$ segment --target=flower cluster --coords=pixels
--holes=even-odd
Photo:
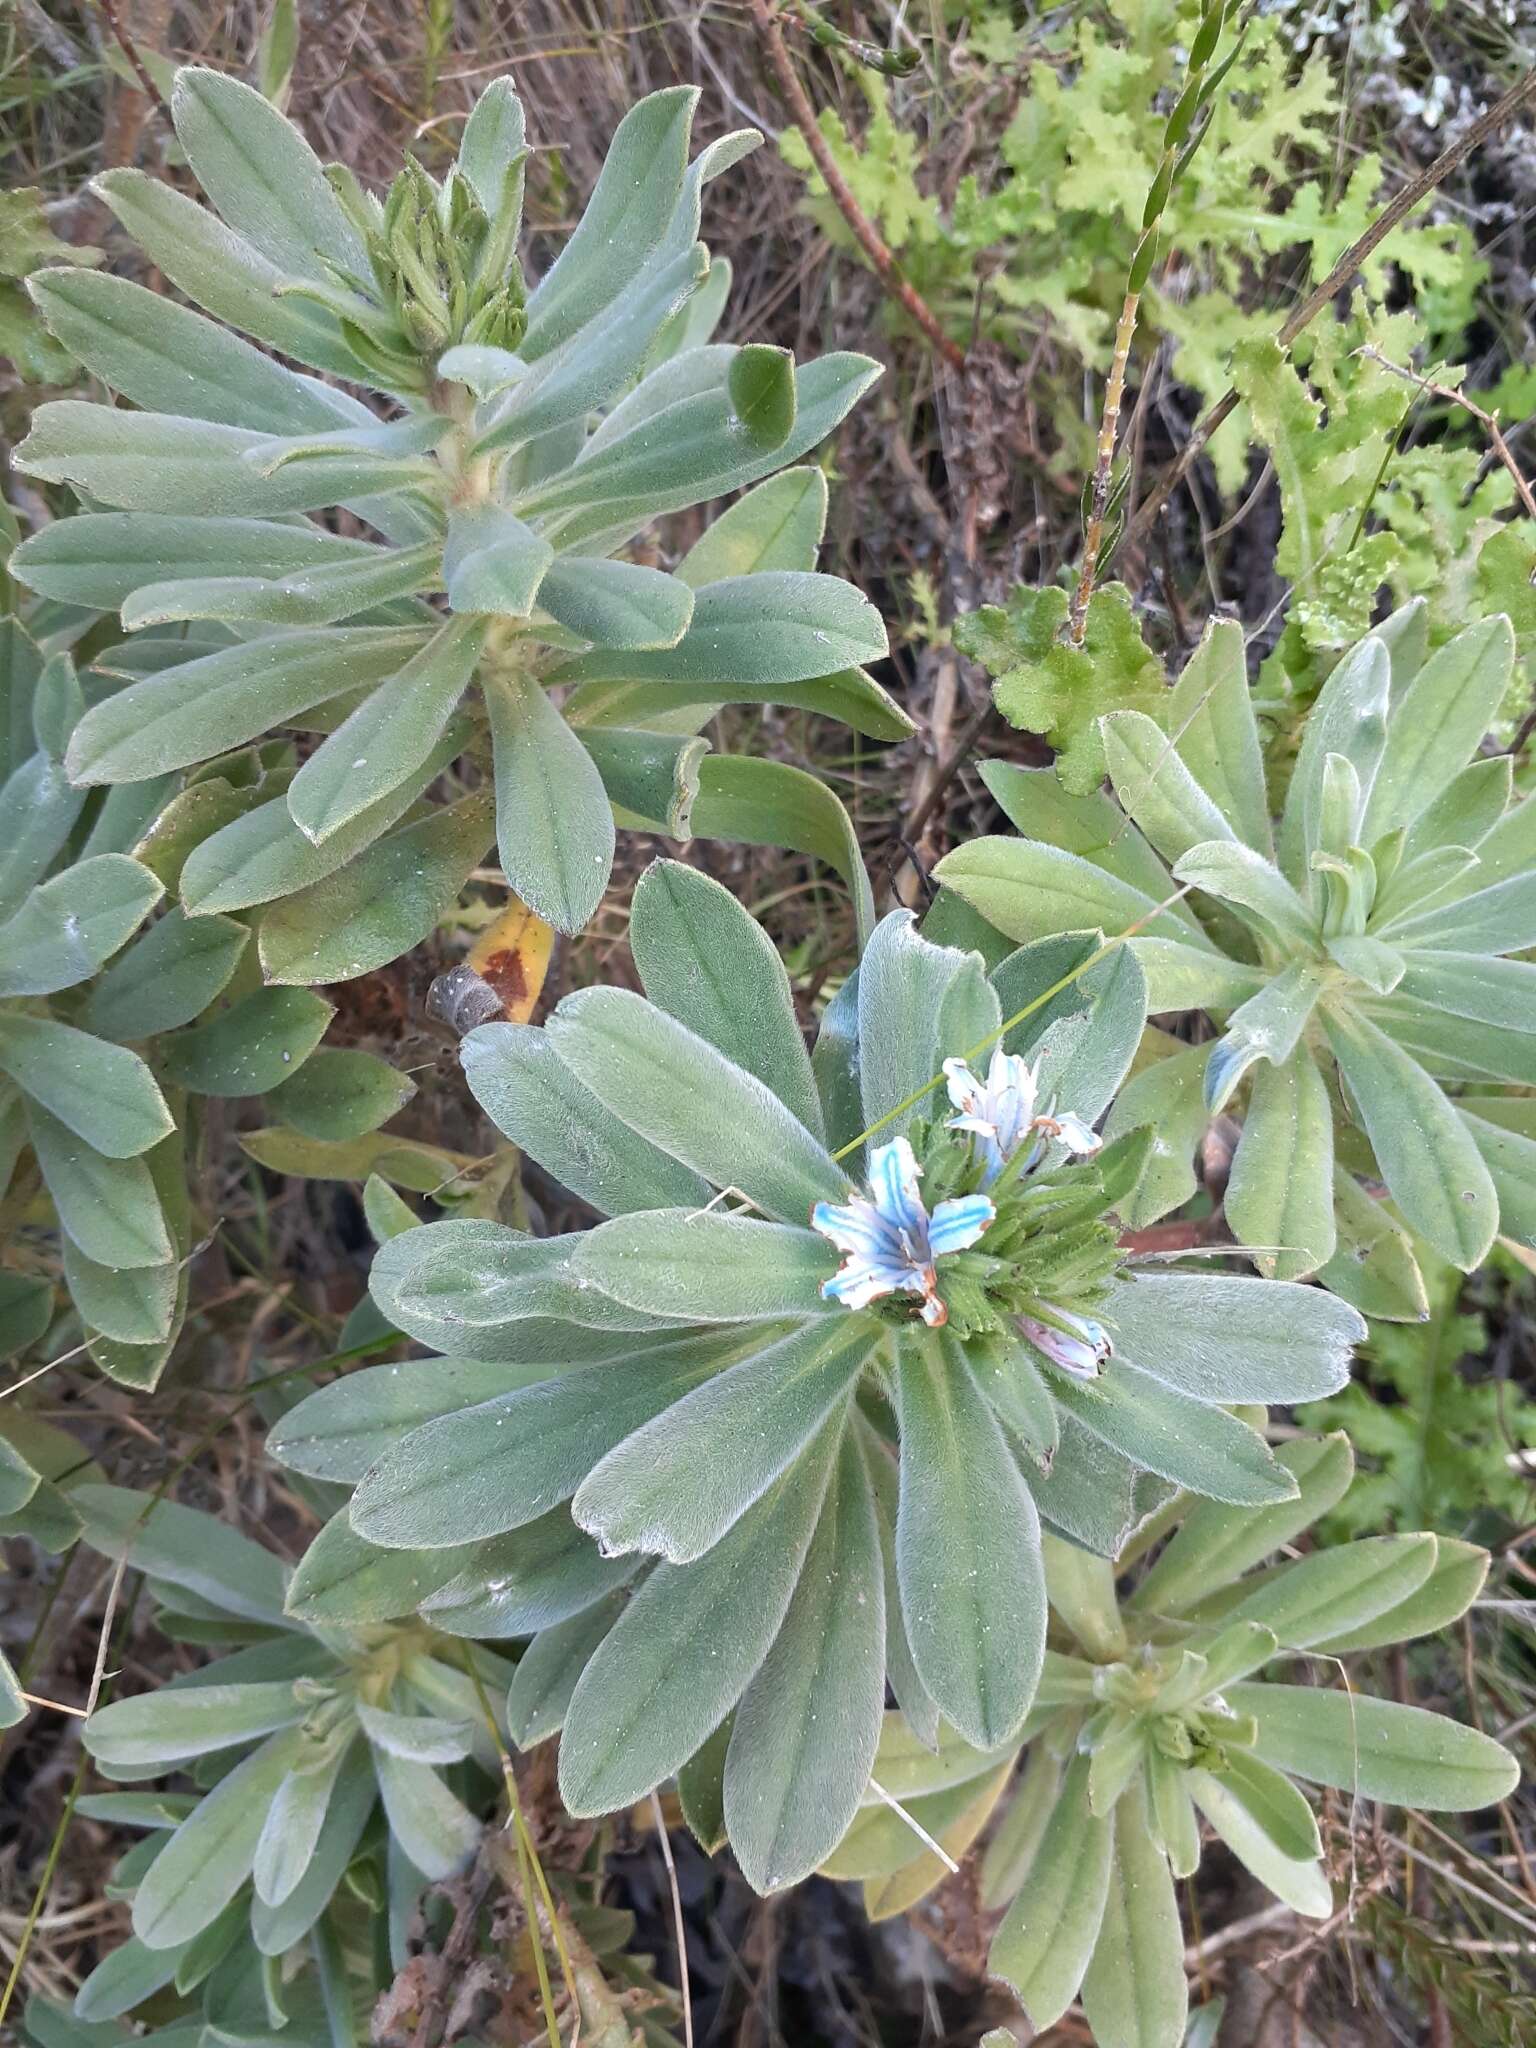
[[[1031,1206],[1017,1199],[1022,1183],[1051,1157],[1053,1145],[1070,1158],[1088,1159],[1102,1149],[1102,1140],[1080,1113],[1040,1105],[1043,1055],[1030,1062],[997,1046],[983,1083],[960,1057],[946,1058],[941,1066],[954,1114],[935,1135],[943,1167],[978,1179],[977,1189],[940,1199],[928,1210],[918,1185],[925,1172],[907,1138],[902,1136],[871,1152],[869,1194],[841,1203],[817,1202],[811,1224],[845,1254],[844,1264],[822,1287],[822,1295],[856,1311],[896,1294],[918,1296],[922,1322],[941,1329],[950,1320],[950,1306],[940,1288],[938,1260],[970,1250],[998,1219],[1000,1202],[1017,1214]],[[1113,1352],[1112,1341],[1102,1322],[1033,1296],[1027,1309],[1010,1302],[1013,1330],[1055,1365],[1079,1378],[1095,1378]],[[995,1272],[982,1274],[988,1293],[1005,1298],[1016,1291],[1017,1270],[1000,1258]],[[959,1152],[944,1132],[964,1134]]]
[[[950,1100],[959,1113],[948,1121],[948,1128],[971,1132],[983,1162],[983,1186],[991,1186],[1024,1148],[1026,1140],[1033,1140],[1018,1170],[1027,1174],[1043,1159],[1049,1140],[1057,1140],[1077,1156],[1089,1156],[1100,1149],[1102,1141],[1083,1118],[1071,1111],[1058,1113],[1054,1100],[1043,1113],[1039,1108],[1041,1059],[1032,1065],[1021,1056],[1007,1053],[1000,1045],[993,1052],[985,1084],[978,1081],[962,1058],[945,1059],[943,1069]]]

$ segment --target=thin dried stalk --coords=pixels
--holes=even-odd
[[[831,153],[817,123],[815,113],[789,55],[778,14],[770,0],[751,0],[753,14],[764,41],[769,60],[796,126],[829,193],[859,243],[887,294],[898,303],[944,361],[957,370],[964,367],[964,351],[942,328],[935,315],[901,271],[893,253],[863,211]]]
[[[1288,317],[1275,337],[1285,350],[1346,285],[1383,240],[1475,150],[1536,95],[1536,67],[1532,68],[1429,166],[1399,191],[1379,216],[1343,254],[1326,277]],[[1216,431],[1236,408],[1239,393],[1230,388],[1197,423],[1183,449],[1138,507],[1125,533],[1127,543],[1143,539],[1168,499],[1194,465]]]
[[[1390,360],[1373,344],[1366,344],[1357,352],[1361,357],[1374,362],[1391,374],[1418,387],[1422,392],[1453,404],[1481,423],[1487,431],[1496,456],[1510,476],[1527,516],[1536,521],[1536,495],[1515,460],[1500,427],[1499,415],[1478,405],[1460,390],[1429,378]]]
[[[1141,300],[1157,251],[1163,214],[1177,178],[1197,148],[1204,130],[1194,125],[1225,70],[1210,71],[1226,16],[1227,0],[1204,0],[1200,24],[1192,42],[1186,66],[1186,83],[1165,125],[1163,154],[1145,204],[1141,234],[1133,254],[1117,328],[1098,438],[1089,512],[1079,576],[1069,611],[1069,641],[1076,648],[1084,644],[1088,610],[1104,545],[1112,495],[1113,469],[1128,366]]]

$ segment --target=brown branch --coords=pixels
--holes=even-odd
[[[1497,412],[1489,412],[1457,389],[1423,376],[1390,360],[1373,344],[1366,344],[1356,353],[1363,358],[1374,362],[1391,374],[1416,386],[1423,392],[1459,407],[1485,427],[1498,460],[1508,472],[1527,516],[1536,521],[1536,495],[1517,464],[1502,432]]]
[[[1535,67],[1474,122],[1460,138],[1398,192],[1368,229],[1346,250],[1329,274],[1285,320],[1275,337],[1285,350],[1327,305],[1387,236],[1475,150],[1536,93]],[[1144,537],[1164,505],[1238,403],[1238,392],[1230,388],[1195,426],[1187,443],[1135,512],[1124,537],[1126,545]]]
[[[949,785],[969,757],[975,742],[994,707],[989,687],[982,702],[964,727],[958,740],[935,766],[932,778],[903,827],[906,838],[915,841],[919,838],[942,800]]]
[[[815,112],[790,58],[773,0],[751,0],[752,12],[765,43],[769,60],[796,126],[831,197],[867,257],[885,291],[903,309],[943,360],[958,371],[966,359],[960,346],[946,334],[930,308],[904,276],[892,252],[863,211],[831,153],[817,123]]]
[[[169,126],[172,122],[171,110],[146,67],[133,38],[123,25],[115,0],[96,0],[117,42],[134,73],[141,90],[150,104],[154,106]]]

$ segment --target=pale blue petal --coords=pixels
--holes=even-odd
[[[951,1058],[944,1061],[942,1068],[951,1104],[958,1110],[969,1113],[976,1110],[983,1092],[982,1087],[963,1059]]]
[[[873,1257],[888,1254],[896,1249],[894,1232],[873,1204],[857,1199],[846,1205],[835,1205],[824,1201],[816,1204],[811,1215],[812,1227],[843,1251]]]
[[[838,1300],[851,1309],[858,1309],[895,1292],[926,1293],[930,1277],[912,1266],[891,1262],[853,1258],[821,1289],[824,1297]]]
[[[874,1150],[871,1161],[871,1186],[877,1208],[885,1219],[920,1243],[926,1233],[927,1217],[918,1188],[919,1172],[909,1140],[902,1137]]]
[[[934,1257],[963,1250],[977,1241],[995,1217],[995,1208],[989,1197],[979,1194],[942,1201],[935,1207],[929,1228],[929,1244]]]
[[[993,1055],[988,1077],[988,1092],[1000,1096],[1006,1093],[1016,1096],[1021,1108],[1021,1121],[1027,1122],[1033,1115],[1038,1092],[1038,1071],[1023,1056],[1006,1054],[999,1048]]]
[[[1107,1331],[1095,1320],[1056,1309],[1054,1313],[1067,1328],[1057,1328],[1028,1315],[1016,1319],[1021,1333],[1058,1367],[1076,1377],[1087,1379],[1097,1378],[1104,1364],[1112,1354],[1113,1347]]]
[[[992,1138],[995,1134],[995,1127],[992,1121],[979,1114],[962,1114],[949,1119],[946,1127],[971,1132],[986,1138]]]
[[[1082,1118],[1072,1112],[1053,1113],[1052,1120],[1057,1126],[1056,1136],[1071,1151],[1082,1156],[1090,1155],[1100,1149],[1103,1141]]]
[[[898,1283],[889,1278],[887,1270],[864,1262],[852,1261],[822,1285],[821,1292],[824,1298],[836,1300],[849,1309],[861,1309],[877,1299],[896,1291]]]

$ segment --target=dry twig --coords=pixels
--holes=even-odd
[[[815,113],[789,55],[777,11],[770,0],[751,0],[753,14],[764,40],[770,62],[796,126],[832,198],[867,257],[885,291],[906,312],[933,348],[952,369],[964,368],[964,351],[946,334],[930,308],[904,276],[892,252],[864,212],[835,161],[817,123]]]
[[[1421,375],[1390,360],[1373,344],[1368,343],[1357,351],[1358,355],[1377,364],[1393,375],[1415,385],[1425,394],[1440,398],[1462,409],[1485,426],[1496,455],[1510,476],[1527,516],[1536,521],[1536,497],[1514,458],[1500,427],[1498,414],[1484,409],[1459,390]]]
[[[1278,330],[1277,341],[1286,349],[1347,283],[1383,240],[1474,151],[1536,94],[1536,71],[1534,67],[1421,173],[1407,183]],[[1125,533],[1126,544],[1143,539],[1168,499],[1194,465],[1212,437],[1238,404],[1238,392],[1230,388],[1196,425],[1183,449],[1138,507]]]
[[[145,65],[134,38],[124,26],[115,0],[95,0],[138,81],[140,90],[169,126],[172,120],[171,110]]]

